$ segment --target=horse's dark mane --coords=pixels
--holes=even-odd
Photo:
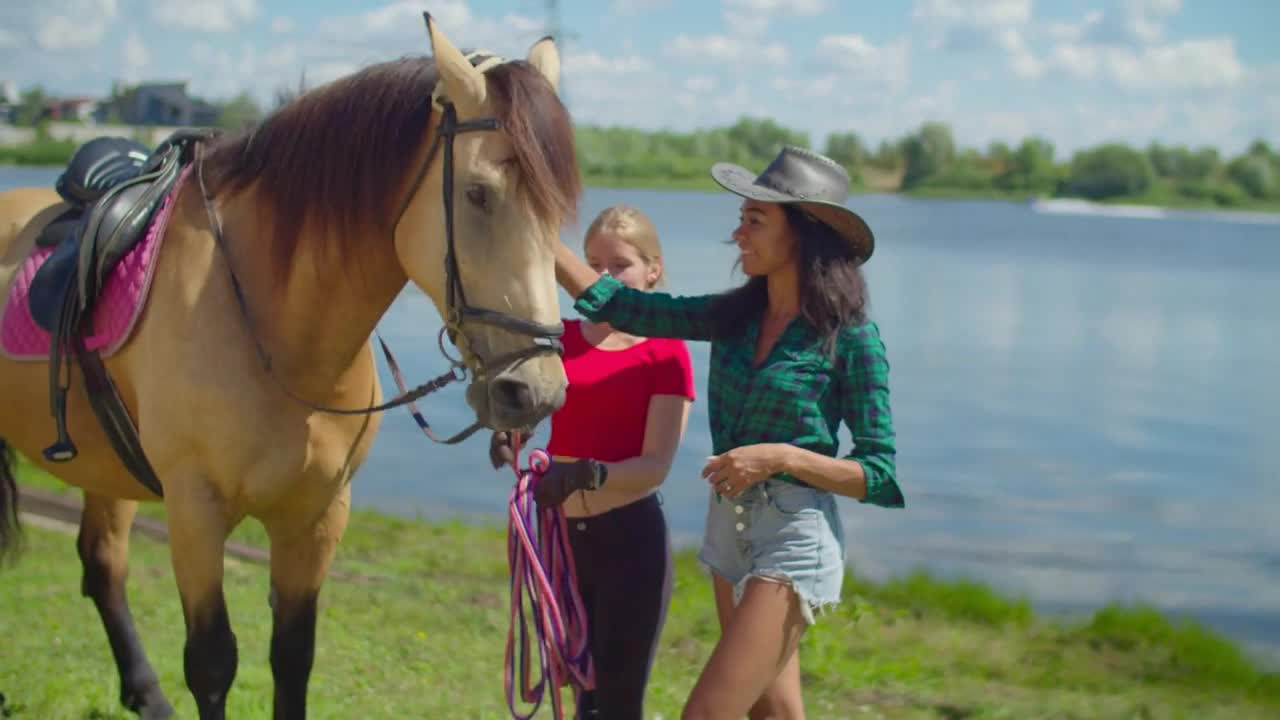
[[[344,259],[372,236],[389,237],[421,144],[429,141],[427,130],[431,115],[431,96],[438,78],[433,60],[423,57],[407,57],[371,66],[288,100],[254,127],[217,139],[206,154],[206,176],[213,193],[243,191],[253,184],[270,211],[270,256],[281,276],[288,272],[305,232],[322,229],[338,243],[336,249]],[[575,214],[581,191],[571,120],[549,83],[526,61],[514,61],[496,67],[486,73],[494,113],[513,144],[521,176],[520,189],[539,219],[554,227]]]

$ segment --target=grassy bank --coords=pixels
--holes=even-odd
[[[1173,624],[1149,608],[1103,608],[1084,624],[1064,626],[1033,614],[1026,602],[998,596],[984,586],[917,575],[878,585],[850,577],[844,604],[805,638],[802,649],[809,717],[960,718],[1270,718],[1280,713],[1280,676],[1263,674],[1231,643],[1193,624]],[[502,529],[456,523],[424,524],[367,512],[355,513],[334,569],[373,577],[374,581],[329,580],[321,599],[321,618],[311,695],[314,718],[503,718],[502,657],[507,621],[505,547]],[[71,535],[27,524],[25,556],[0,578],[0,691],[8,697],[9,718],[45,720],[130,717],[116,706],[117,687],[110,653],[91,603],[79,596],[79,568]],[[650,717],[675,717],[717,637],[707,578],[687,551],[678,556],[673,598],[647,702]],[[182,677],[182,621],[165,545],[134,536],[130,588],[134,613],[164,687],[182,717],[195,717]],[[235,561],[227,565],[226,592],[240,647],[240,668],[229,702],[230,718],[270,717],[271,679],[266,657],[270,632],[265,568]],[[255,523],[247,523],[233,537],[249,543],[263,542]],[[53,489],[53,482],[27,470],[24,485]]]
[[[78,146],[74,141],[43,138],[30,143],[11,145],[0,145],[0,165],[37,166],[60,166],[66,164]]]

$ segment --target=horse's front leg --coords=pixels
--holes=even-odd
[[[120,679],[120,701],[127,708],[139,714],[143,720],[161,720],[173,716],[173,709],[161,690],[156,673],[149,662],[135,628],[126,594],[126,583],[128,568],[129,534],[137,506],[136,502],[85,493],[77,545],[78,553],[82,563],[82,594],[93,601],[100,615],[118,668]]]
[[[200,720],[224,720],[227,695],[236,674],[238,659],[236,639],[231,627],[223,590],[223,556],[225,543],[231,524],[224,500],[210,483],[184,475],[172,476],[179,478],[165,483],[165,501],[168,517],[172,562],[183,606],[187,634],[184,652],[184,667],[186,683],[196,702]]]
[[[302,518],[290,513],[264,518],[264,525],[271,540],[271,603],[273,611],[273,628],[270,653],[270,660],[274,678],[274,720],[303,720],[306,716],[307,689],[314,657],[318,595],[347,524],[350,506],[350,488],[345,486],[320,517]]]

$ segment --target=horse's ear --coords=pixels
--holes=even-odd
[[[558,92],[560,71],[560,59],[557,47],[552,36],[545,36],[530,47],[527,60],[534,67],[548,80],[552,87]]]
[[[487,92],[486,79],[438,29],[429,13],[423,12],[432,48],[433,57],[448,99],[462,111],[467,114],[478,114],[482,112]]]

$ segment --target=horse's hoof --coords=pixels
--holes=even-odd
[[[173,717],[174,713],[172,706],[166,701],[160,706],[147,708],[140,715],[141,720],[169,720]]]
[[[148,705],[140,711],[139,716],[142,720],[170,720],[174,715],[174,711],[169,702],[162,697],[158,703]]]
[[[174,716],[174,709],[157,685],[139,695],[122,697],[122,704],[129,709],[138,714],[141,720],[168,720]]]

